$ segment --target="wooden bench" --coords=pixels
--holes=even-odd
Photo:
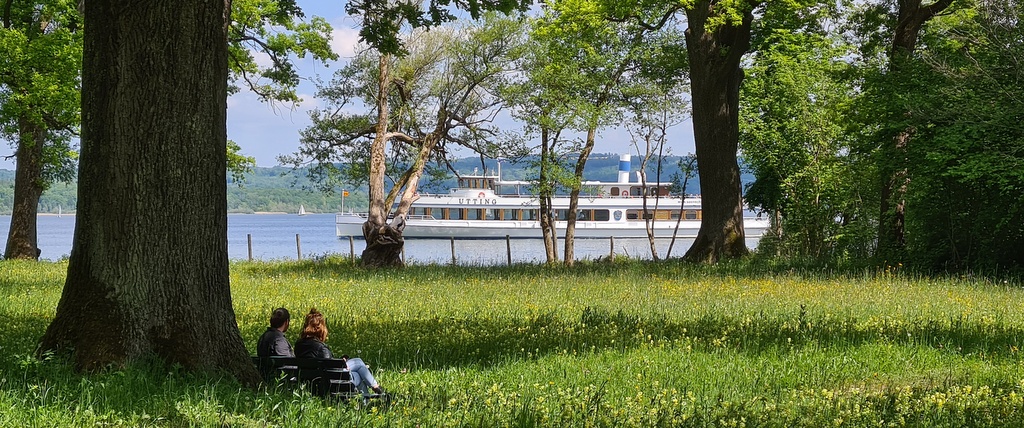
[[[323,359],[284,357],[270,357],[262,358],[253,356],[252,360],[264,378],[269,383],[294,388],[305,385],[312,394],[321,397],[337,398],[345,400],[358,396],[359,392],[352,381],[344,360],[338,359]]]

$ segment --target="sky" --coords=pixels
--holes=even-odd
[[[345,15],[343,2],[319,0],[298,0],[297,4],[303,9],[306,17],[319,16],[325,18],[333,27],[331,47],[339,56],[339,60],[326,66],[311,59],[295,59],[296,68],[303,79],[298,89],[302,102],[294,107],[280,103],[271,104],[260,102],[254,94],[244,89],[228,98],[227,137],[240,145],[242,155],[255,158],[257,166],[270,167],[278,165],[277,156],[295,152],[299,146],[299,132],[311,124],[308,112],[318,107],[318,101],[314,96],[316,88],[313,82],[317,79],[329,81],[333,73],[344,65],[353,56],[358,40],[358,20]],[[597,153],[634,153],[628,133],[620,128],[604,130],[599,134],[595,149]],[[680,155],[693,152],[692,124],[688,121],[675,127],[670,131],[669,142],[673,154]],[[14,162],[4,158],[15,151],[10,145],[0,143],[0,169],[14,169]]]

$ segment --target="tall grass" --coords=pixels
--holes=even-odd
[[[894,271],[798,269],[778,271],[747,263],[702,267],[671,263],[620,262],[587,264],[572,269],[531,266],[469,267],[415,266],[400,270],[368,271],[351,266],[342,258],[325,257],[307,262],[234,263],[231,268],[234,303],[242,336],[253,347],[273,307],[289,307],[296,326],[311,306],[327,314],[332,350],[366,359],[385,388],[399,397],[388,408],[322,401],[299,391],[249,390],[214,374],[192,374],[147,361],[123,370],[80,376],[58,361],[39,361],[31,355],[58,301],[66,264],[0,261],[0,315],[10,323],[0,347],[0,426],[559,426],[1020,426],[1024,421],[1024,366],[1020,351],[1024,337],[1024,295],[1018,282],[975,277],[926,277]]]

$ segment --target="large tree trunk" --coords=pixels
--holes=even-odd
[[[413,203],[419,199],[417,190],[419,181],[423,174],[426,164],[444,132],[443,127],[446,122],[443,113],[439,117],[439,121],[434,131],[423,138],[416,158],[411,166],[394,185],[381,206],[385,208],[394,206],[394,201],[398,199],[398,204],[390,216],[386,214],[382,217],[393,217],[391,223],[372,229],[367,228],[370,222],[364,223],[364,237],[367,243],[367,247],[363,254],[363,265],[367,267],[401,267],[405,265],[401,257],[404,246],[404,239],[403,235],[406,219]]]
[[[879,258],[894,259],[900,258],[906,244],[905,229],[906,206],[905,199],[910,180],[907,169],[907,149],[913,137],[913,129],[904,129],[897,132],[888,143],[882,146],[882,156],[879,156],[881,177],[879,230],[878,235],[878,254]],[[889,54],[890,75],[899,78],[902,74],[903,64],[911,59],[922,27],[927,21],[951,5],[952,0],[939,0],[927,6],[922,6],[922,0],[900,0],[896,26],[894,30],[892,45]],[[898,112],[901,116],[907,112]]]
[[[404,240],[402,233],[404,229],[404,221],[398,217],[395,224],[387,224],[387,218],[390,207],[386,205],[384,197],[384,181],[386,169],[385,155],[388,136],[388,123],[390,114],[387,96],[391,81],[389,66],[390,56],[382,54],[379,60],[378,115],[375,139],[371,145],[369,175],[369,210],[367,222],[363,226],[363,234],[367,245],[361,256],[361,265],[369,267],[399,267],[404,266],[401,256]]]
[[[703,0],[687,10],[688,28],[685,33],[690,66],[695,144],[702,198],[703,219],[696,239],[684,257],[688,261],[714,263],[724,258],[737,258],[748,254],[744,232],[740,175],[737,160],[739,86],[744,76],[739,61],[750,45],[750,28],[753,17],[750,11],[744,13],[741,25],[722,24],[707,29],[708,19],[712,14],[712,2]]]
[[[226,102],[228,1],[144,2],[121,0],[90,0],[85,3],[86,32],[83,71],[83,120],[76,227],[66,282],[55,316],[41,341],[40,352],[71,351],[76,368],[87,370],[123,365],[150,355],[191,370],[221,369],[250,384],[259,380],[238,330],[230,294],[226,234]]]
[[[37,241],[37,212],[39,200],[43,191],[42,168],[43,145],[45,144],[45,129],[23,117],[19,121],[19,142],[16,152],[16,167],[13,209],[4,257],[10,259],[28,259],[37,260],[39,256]]]

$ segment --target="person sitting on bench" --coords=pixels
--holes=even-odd
[[[290,315],[288,310],[282,307],[274,310],[270,318],[270,325],[260,338],[258,342],[256,351],[258,357],[265,358],[274,356],[289,357],[294,357],[292,348],[284,334],[288,330],[290,323]]]
[[[315,308],[312,308],[305,318],[299,340],[295,343],[295,355],[300,358],[333,358],[330,350],[326,344],[328,332],[324,315]],[[363,395],[368,395],[368,388],[372,389],[374,393],[381,394],[382,390],[365,363],[360,358],[349,358],[344,354],[341,359],[345,361],[353,382]]]

